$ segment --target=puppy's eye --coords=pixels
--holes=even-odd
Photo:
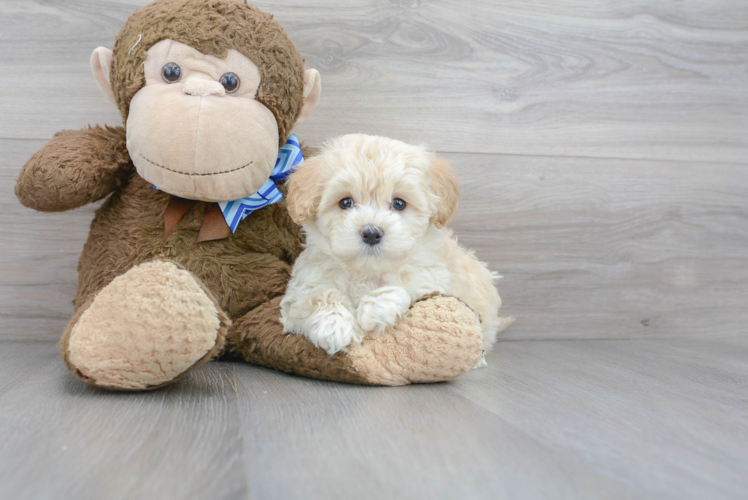
[[[225,89],[227,93],[233,93],[237,91],[240,85],[240,79],[236,74],[229,72],[222,75],[219,81]]]
[[[354,206],[354,202],[352,198],[348,197],[341,200],[340,200],[339,204],[340,208],[344,210],[352,208]]]
[[[391,204],[391,205],[393,209],[399,211],[403,211],[406,207],[407,205],[405,201],[399,198],[394,198]]]
[[[178,82],[181,78],[182,74],[181,67],[175,63],[171,62],[164,65],[162,69],[162,77],[166,83],[174,83]]]

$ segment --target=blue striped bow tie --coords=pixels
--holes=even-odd
[[[268,180],[256,193],[244,198],[227,202],[218,202],[221,211],[232,233],[236,231],[238,224],[253,212],[269,205],[275,204],[282,199],[283,195],[276,186],[276,182],[282,182],[291,174],[295,167],[304,161],[300,144],[295,134],[291,134],[284,145],[280,148],[277,160]]]

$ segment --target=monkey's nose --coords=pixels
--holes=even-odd
[[[362,241],[368,245],[372,246],[376,245],[380,243],[384,233],[383,228],[369,225],[364,227],[361,233]]]
[[[183,87],[183,92],[190,95],[211,96],[211,95],[220,96],[225,96],[225,89],[219,82],[196,77],[193,77],[186,80]]]

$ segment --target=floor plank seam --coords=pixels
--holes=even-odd
[[[748,167],[748,162],[742,162],[719,160],[699,160],[677,159],[646,157],[625,157],[599,156],[556,154],[537,154],[494,152],[484,152],[472,150],[466,151],[440,150],[438,149],[434,151],[439,154],[458,155],[472,155],[491,156],[512,157],[535,158],[568,159],[594,160],[615,161],[650,162],[686,164],[698,164],[743,166]],[[47,142],[53,138],[30,138],[8,137],[0,137],[0,141],[34,141]]]
[[[744,166],[748,166],[748,162],[741,162],[718,160],[713,160],[709,161],[703,160],[689,160],[641,157],[622,157],[600,156],[573,155],[555,154],[534,154],[512,153],[469,151],[456,151],[436,150],[435,152],[441,154],[459,155],[468,154],[472,155],[493,156],[521,157],[528,158],[572,159],[591,160],[620,161],[650,162],[688,164],[714,164]]]

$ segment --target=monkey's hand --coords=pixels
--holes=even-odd
[[[113,191],[133,168],[126,147],[126,133],[123,127],[97,127],[74,131],[63,131],[56,133],[52,140],[30,158],[20,172],[15,189],[15,194],[23,205],[41,211],[61,211],[73,209],[101,199]]]

